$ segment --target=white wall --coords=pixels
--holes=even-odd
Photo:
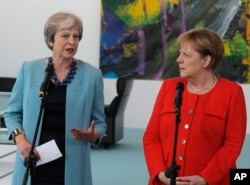
[[[14,0],[0,1],[0,2],[0,22],[1,26],[0,43],[0,53],[1,59],[0,72],[0,76],[13,76],[15,77],[21,64],[23,61],[41,57],[50,56],[51,53],[44,43],[43,36],[43,27],[46,20],[52,13],[63,10],[77,14],[82,18],[84,25],[84,32],[83,39],[80,44],[77,56],[76,57],[80,58],[92,64],[97,67],[99,66],[99,51],[100,29],[100,10],[101,0],[42,0],[38,1],[32,0]],[[125,114],[125,127],[145,128],[145,127],[150,116],[155,99],[161,84],[161,81],[142,80],[135,80],[131,96],[129,100]],[[105,95],[105,102],[109,103],[116,93],[115,88],[115,80],[111,79],[104,79],[105,87],[104,91]],[[250,115],[250,85],[242,85],[245,93],[248,110],[248,115]],[[250,121],[248,121],[248,133],[250,133]]]
[[[82,19],[84,26],[84,30],[83,37],[80,43],[79,49],[76,57],[80,58],[89,62],[98,67],[99,63],[99,55],[98,57],[99,49],[100,27],[100,10],[101,0],[21,0],[8,0],[6,1],[2,0],[0,3],[0,25],[1,23],[0,46],[1,65],[0,72],[0,76],[16,76],[18,69],[23,61],[51,55],[50,51],[45,44],[43,34],[44,24],[49,16],[58,11],[68,11],[76,14]]]

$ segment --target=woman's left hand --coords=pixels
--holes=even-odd
[[[98,139],[100,135],[99,132],[95,131],[94,126],[95,128],[95,121],[92,121],[88,129],[89,130],[83,130],[79,128],[71,128],[71,134],[74,139],[79,140],[83,140],[92,142]]]
[[[197,175],[192,176],[178,177],[176,177],[176,181],[179,182],[189,182],[189,185],[207,185],[207,183],[205,179],[201,176]]]

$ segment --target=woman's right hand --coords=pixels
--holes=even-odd
[[[20,134],[16,136],[15,139],[17,147],[20,152],[21,156],[25,159],[28,157],[31,150],[31,148],[32,144],[26,139],[25,135],[21,134]],[[40,158],[39,154],[36,150],[35,148],[34,150],[34,154],[37,158],[38,161]]]

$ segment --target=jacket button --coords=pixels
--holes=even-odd
[[[186,144],[186,139],[182,139],[181,142],[182,144]]]
[[[179,158],[179,160],[184,160],[184,156],[182,155],[180,155]]]
[[[186,123],[184,126],[185,129],[188,129],[189,128],[189,124]]]
[[[188,110],[188,114],[190,115],[193,114],[193,110]]]

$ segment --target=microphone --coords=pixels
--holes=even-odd
[[[174,110],[176,115],[179,115],[180,113],[180,107],[182,104],[182,94],[184,90],[184,86],[182,82],[178,82],[176,86],[176,95],[174,103]]]
[[[45,72],[45,76],[40,88],[40,92],[39,96],[42,100],[43,99],[48,90],[50,82],[50,80],[53,70],[53,66],[48,64],[46,69]]]

